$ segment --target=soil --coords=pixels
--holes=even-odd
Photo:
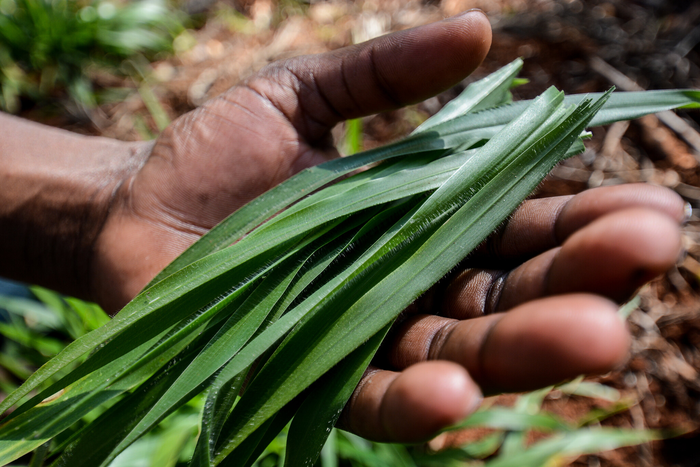
[[[602,91],[614,84],[620,89],[700,88],[700,2],[663,0],[611,1],[579,0],[469,0],[415,1],[383,0],[313,2],[309,5],[289,0],[231,0],[227,3],[210,0],[189,0],[185,7],[201,16],[200,26],[179,36],[176,55],[143,67],[144,82],[97,73],[93,78],[100,87],[127,86],[132,90],[126,98],[91,111],[72,108],[71,115],[53,116],[26,108],[22,115],[26,117],[87,134],[97,134],[125,140],[143,139],[157,134],[157,127],[136,87],[146,84],[153,92],[171,120],[228,89],[271,61],[295,55],[321,52],[358,42],[386,32],[416,26],[478,6],[491,18],[494,31],[493,47],[483,66],[457,88],[410,108],[364,119],[365,148],[382,144],[407,133],[468,84],[520,56],[526,59],[522,75],[530,82],[514,90],[515,99],[534,97],[552,84],[569,93]],[[619,389],[625,398],[635,401],[632,408],[609,419],[605,424],[628,427],[675,428],[688,434],[661,442],[578,458],[572,466],[700,466],[700,157],[699,112],[678,112],[681,124],[673,130],[656,116],[596,129],[585,153],[558,166],[540,189],[537,196],[572,194],[594,186],[641,182],[666,186],[680,194],[693,207],[693,215],[683,229],[686,254],[670,272],[639,290],[640,303],[628,318],[634,339],[628,364],[622,369],[594,379]],[[606,401],[579,397],[562,397],[555,392],[546,399],[544,407],[572,420],[596,408],[610,405]],[[459,434],[452,442],[474,438],[475,432]],[[514,396],[501,396],[500,403],[511,403]]]

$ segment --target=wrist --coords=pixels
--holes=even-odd
[[[95,242],[109,214],[114,193],[147,158],[150,143],[128,143],[104,138],[83,136],[26,121],[0,113],[0,275],[14,279],[46,286],[64,293],[95,300],[92,292],[93,274],[91,267]]]

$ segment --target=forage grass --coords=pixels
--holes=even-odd
[[[72,342],[1,403],[0,412],[16,407],[0,424],[0,462],[7,463],[50,442],[49,459],[53,466],[107,466],[195,396],[205,398],[199,438],[191,458],[190,466],[250,466],[290,421],[285,465],[311,465],[316,461],[347,399],[397,315],[478,246],[527,197],[558,162],[582,150],[586,127],[674,108],[700,106],[700,91],[686,90],[568,96],[552,88],[529,102],[512,102],[509,91],[522,64],[519,59],[490,76],[469,86],[460,96],[402,141],[307,169],[248,204],[213,229],[166,268],[110,322]],[[527,422],[561,429],[551,418],[518,416]],[[565,434],[562,442],[590,446],[590,434],[572,440]],[[84,416],[109,405],[109,409],[87,424],[81,422]],[[382,162],[370,169],[338,182],[356,168]],[[89,354],[88,359],[74,370],[70,367]]]

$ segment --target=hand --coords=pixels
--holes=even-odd
[[[678,224],[683,216],[683,201],[670,191],[644,186],[631,186],[591,191],[577,196],[525,202],[503,230],[468,260],[473,268],[458,274],[412,308],[413,315],[395,328],[377,364],[365,375],[340,421],[342,426],[370,439],[408,442],[424,440],[446,425],[458,422],[477,407],[483,393],[537,388],[585,373],[604,373],[624,360],[630,340],[624,324],[615,315],[616,304],[592,293],[621,301],[639,286],[673,265],[680,243]],[[237,208],[302,169],[339,155],[330,144],[329,130],[340,121],[419,101],[459,81],[482,61],[490,44],[490,28],[484,16],[476,12],[320,56],[302,57],[271,65],[238,87],[174,122],[158,139],[143,166],[128,177],[117,192],[110,215],[97,242],[94,271],[100,271],[96,292],[106,306],[116,310],[140,291],[149,280],[192,242]]]
[[[86,139],[0,115],[0,274],[90,297],[111,311],[117,311],[184,249],[231,212],[299,170],[338,155],[330,144],[330,129],[340,121],[420,101],[458,82],[478,66],[490,46],[490,27],[484,14],[475,12],[319,56],[296,58],[269,66],[243,84],[177,120],[153,143],[120,143],[98,138]],[[615,305],[598,294],[618,301],[673,264],[679,249],[683,201],[670,191],[644,186],[599,189],[575,197],[530,201],[524,204],[507,225],[464,265],[473,266],[440,285],[412,308],[407,318],[394,330],[376,365],[361,381],[340,422],[344,427],[372,439],[407,442],[424,440],[440,428],[460,420],[477,406],[482,393],[539,387],[584,373],[607,371],[624,359],[629,339],[623,323],[614,315]]]

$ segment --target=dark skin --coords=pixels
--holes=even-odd
[[[178,254],[231,212],[300,170],[339,155],[330,144],[330,129],[339,122],[420,101],[459,82],[480,64],[490,47],[491,34],[488,20],[481,12],[470,13],[326,54],[295,58],[268,66],[242,84],[173,122],[154,143],[126,143],[100,138],[86,138],[0,114],[0,275],[56,288],[64,292],[95,300],[110,312],[117,312]],[[341,419],[342,427],[374,440],[413,442],[427,439],[438,430],[463,418],[477,407],[483,394],[537,388],[585,373],[605,373],[625,360],[630,339],[625,326],[616,316],[616,303],[625,300],[639,287],[674,264],[680,250],[680,225],[684,216],[684,202],[671,191],[642,184],[591,190],[576,196],[526,201],[505,227],[456,274],[406,311],[406,318],[393,330],[381,356],[361,381]]]

